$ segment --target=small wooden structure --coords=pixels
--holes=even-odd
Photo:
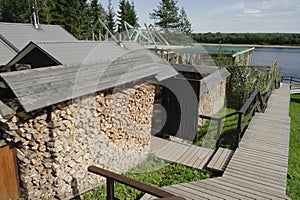
[[[137,43],[133,42],[125,42],[120,45],[114,42],[102,42],[76,41],[46,42],[30,42],[12,59],[4,67],[8,72],[0,74],[0,92],[1,96],[0,111],[3,117],[0,121],[0,128],[3,133],[0,137],[7,143],[17,147],[16,156],[6,149],[1,152],[12,160],[17,159],[18,173],[12,166],[9,173],[5,167],[0,168],[1,173],[9,174],[14,173],[15,177],[20,176],[20,188],[23,195],[32,199],[48,199],[54,196],[59,199],[68,199],[94,188],[103,182],[98,178],[91,178],[86,169],[91,163],[103,165],[121,173],[126,171],[143,160],[150,150],[151,118],[155,92],[153,84],[178,74],[176,70],[168,63],[150,52]],[[0,189],[0,199],[4,193],[2,189],[8,192],[19,184],[12,185],[7,183],[15,179],[8,180],[4,175],[0,185],[10,185]],[[19,65],[26,65],[33,69],[18,71]],[[13,110],[13,114],[9,114],[7,109]],[[19,192],[13,192],[17,197]],[[1,164],[7,163],[1,160]],[[5,157],[0,159],[9,159]]]
[[[253,53],[255,48],[242,47],[238,46],[213,45],[180,46],[164,45],[159,46],[145,46],[149,49],[154,52],[162,58],[169,61],[172,64],[181,64],[204,65],[209,65],[211,66],[220,64],[225,65],[250,66],[252,61]]]
[[[209,107],[213,104],[222,104],[221,107],[224,105],[225,97],[218,93],[218,99],[211,99],[211,102],[201,102],[200,98],[206,94],[213,96],[213,91],[212,89],[220,85],[222,81],[226,81],[226,78],[231,74],[224,68],[213,66],[172,65],[178,71],[179,75],[165,80],[160,83],[163,87],[162,98],[162,105],[166,111],[167,115],[166,122],[163,128],[159,134],[160,135],[166,134],[176,136],[180,138],[192,141],[194,140],[199,126],[199,116],[201,104]],[[225,87],[223,92],[225,96]],[[215,113],[207,113],[211,115]],[[219,111],[217,110],[213,112]]]

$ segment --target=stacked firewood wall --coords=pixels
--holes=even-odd
[[[40,110],[28,113],[18,111],[16,115],[9,119],[1,119],[1,125],[6,141],[16,145],[21,188],[23,195],[29,199],[51,199],[55,197],[59,199],[68,199],[102,184],[105,179],[87,172],[87,166],[96,165],[120,173],[127,171],[145,159],[150,149],[151,117],[154,103],[155,87],[149,84],[142,84],[130,87],[124,87],[102,92],[50,106]]]
[[[214,87],[212,88],[200,97],[199,110],[199,112],[201,115],[212,116],[217,113],[223,108],[224,108],[226,101],[226,79],[221,81],[220,82],[220,83]],[[205,124],[206,120],[202,119],[199,118],[198,126],[202,126]]]

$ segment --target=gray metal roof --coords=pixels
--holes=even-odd
[[[0,75],[6,82],[15,94],[24,109],[28,112],[71,99],[82,96],[137,80],[154,76],[158,81],[177,75],[177,71],[168,63],[159,58],[147,50],[143,48],[137,43],[129,42],[124,43],[125,49],[112,42],[94,43],[90,43],[86,47],[84,42],[81,51],[76,51],[77,44],[73,44],[67,47],[74,50],[62,56],[64,50],[54,56],[61,56],[57,59],[62,59],[69,64],[50,67],[40,68],[29,70],[10,72],[4,73]],[[81,64],[74,64],[68,61],[67,58],[73,60],[74,63],[81,61]],[[78,53],[81,52],[83,56]]]
[[[172,64],[172,65],[177,71],[182,72],[187,72],[198,73],[202,75],[202,77],[205,77],[211,74],[220,69],[220,67],[216,66],[199,65],[195,65],[187,64],[188,65],[180,64]]]
[[[34,42],[41,41],[76,41],[77,39],[60,26],[58,25],[39,25],[41,29],[36,29],[32,24],[16,23],[8,23],[0,22],[0,33],[11,43],[17,48],[20,50],[24,48],[30,41],[36,41]]]
[[[230,72],[225,68],[220,68],[220,69],[207,76],[200,81],[200,97],[208,91],[216,87],[220,82],[224,80],[228,77],[230,76]]]
[[[73,42],[38,42],[36,43],[32,42],[28,45],[15,57],[7,64],[7,68],[17,63],[23,58],[29,54],[34,48],[38,48],[46,54],[56,62],[63,65],[71,65],[86,64],[109,60],[112,61],[117,59],[128,54],[133,54],[137,55],[145,53],[149,55],[151,54],[141,45],[135,42],[123,42],[124,48],[122,48],[116,43],[111,41],[105,42],[81,41],[77,41]],[[157,61],[162,60],[153,54],[152,59]]]
[[[3,65],[7,64],[7,63],[18,53],[16,52],[4,42],[0,39],[0,66]]]

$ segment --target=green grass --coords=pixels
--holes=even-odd
[[[296,95],[291,95],[290,112],[291,121],[291,125],[289,157],[288,179],[287,184],[287,192],[288,196],[294,200],[299,199],[300,199],[300,95],[298,94]]]
[[[197,135],[196,141],[194,144],[198,146],[202,146],[210,148],[215,148],[216,141],[217,127],[217,122],[212,120],[213,121],[207,120],[203,127],[202,126]],[[223,120],[222,125],[222,129],[221,134],[224,134],[236,129],[237,127],[238,119],[238,115],[235,115],[230,117]],[[233,148],[236,137],[230,137],[232,138],[227,138],[221,141],[221,146],[224,147],[229,148]],[[224,108],[224,109],[214,116],[215,117],[221,117],[227,114],[231,114],[237,111],[234,109],[228,108]]]
[[[207,172],[201,172],[198,170],[192,169],[176,163],[168,165],[163,161],[159,159],[152,155],[150,155],[147,160],[136,167],[129,172],[125,174],[125,176],[133,179],[150,185],[156,187],[161,187],[185,182],[189,182],[208,178],[212,178],[212,174]],[[144,193],[140,191],[124,185],[123,184],[115,183],[115,196],[120,199],[133,200],[138,199],[144,195]],[[95,189],[88,194],[86,194],[80,199],[89,200],[96,199],[102,200],[106,200],[106,189],[104,185],[103,187]]]

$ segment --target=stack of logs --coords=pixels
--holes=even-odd
[[[124,87],[102,92],[61,103],[28,113],[18,110],[17,114],[9,119],[1,119],[1,129],[5,132],[3,136],[7,142],[16,144],[18,163],[22,194],[29,199],[50,199],[54,197],[61,199],[68,199],[102,184],[104,179],[87,172],[87,166],[96,165],[119,173],[123,173],[144,160],[150,149],[151,121],[154,99],[155,87],[149,84],[142,84],[128,88]]]

